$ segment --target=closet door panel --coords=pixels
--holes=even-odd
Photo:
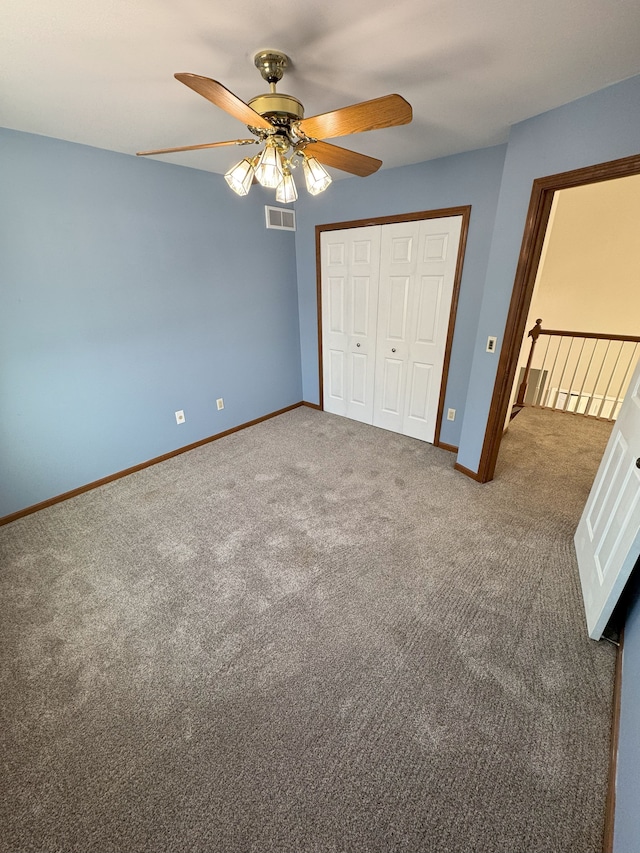
[[[462,218],[458,216],[420,221],[419,228],[416,267],[412,283],[409,311],[411,319],[408,348],[408,371],[411,377],[408,388],[402,430],[404,434],[432,443],[435,435],[446,344],[460,237]]]
[[[362,228],[327,232],[321,234],[321,277],[324,410],[368,423],[372,422],[373,403],[375,346],[378,300],[380,225]]]
[[[383,428],[402,433],[405,418],[409,356],[410,331],[413,323],[412,308],[418,234],[419,230],[417,221],[386,225],[382,227],[379,303],[376,351],[376,376],[373,415],[373,424]]]

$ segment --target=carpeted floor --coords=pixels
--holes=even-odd
[[[0,851],[207,851],[225,853],[392,851],[585,853],[601,849],[615,651],[587,639],[572,536],[611,428],[582,418],[528,409],[513,422],[504,440],[495,481],[482,487],[453,470],[453,455],[411,439],[303,407],[0,528],[1,744]]]

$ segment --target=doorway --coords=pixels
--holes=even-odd
[[[640,349],[638,318],[640,314],[640,288],[638,284],[640,253],[637,236],[640,219],[640,174],[556,191],[528,315],[518,368],[505,428],[516,414],[531,405],[611,420],[616,418]]]
[[[316,226],[317,279],[320,406],[326,410],[409,435],[442,446],[439,439],[469,218],[470,206]]]
[[[505,328],[505,332],[478,471],[476,479],[481,482],[488,482],[493,478],[522,343],[525,334],[527,319],[555,193],[560,190],[640,174],[640,155],[626,158],[534,180],[512,295]]]

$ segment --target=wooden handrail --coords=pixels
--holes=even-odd
[[[640,343],[640,336],[623,335],[582,332],[559,330],[550,330],[540,328],[538,334],[553,336],[559,336],[592,339],[618,341],[623,341]],[[529,333],[531,336],[533,329]],[[537,320],[537,323],[542,322]]]

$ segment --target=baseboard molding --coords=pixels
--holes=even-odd
[[[622,630],[616,658],[614,681],[609,767],[607,785],[607,793],[605,809],[605,820],[603,840],[603,853],[613,853],[614,828],[615,816],[617,763],[619,737],[621,706],[622,674],[622,664],[624,637],[624,630]]]
[[[462,473],[472,479],[478,482],[482,483],[483,481],[479,473],[472,471],[469,469],[456,462],[454,465],[454,469]]]
[[[459,448],[457,446],[451,445],[440,441],[435,445],[439,448],[454,453],[458,453]]]
[[[306,401],[302,401],[301,406],[305,406],[319,411],[322,411],[322,407],[318,404],[312,403]]]
[[[194,449],[297,408],[304,405],[314,408],[320,408],[319,406],[301,401],[224,431],[179,448],[82,486],[53,497],[6,516],[0,518],[0,526],[8,524],[21,518],[82,494],[89,491]]]

